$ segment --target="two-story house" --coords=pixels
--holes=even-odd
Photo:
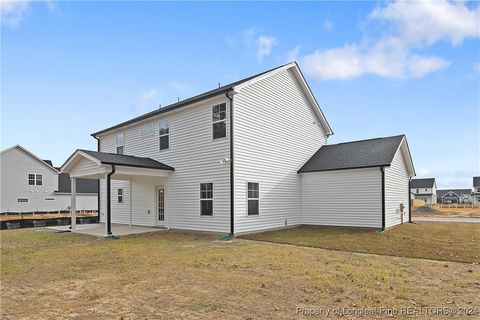
[[[19,145],[15,145],[0,152],[1,179],[0,190],[1,197],[0,201],[1,213],[49,212],[67,211],[70,207],[71,195],[70,189],[71,185],[68,173],[61,173],[53,165],[51,161],[41,159],[30,151]],[[77,182],[77,210],[84,210],[88,211],[97,210],[98,204],[98,185],[97,181],[80,179]]]
[[[411,180],[410,190],[413,195],[415,199],[419,199],[425,201],[425,204],[429,205],[437,203],[437,192],[436,194],[437,189],[436,182],[435,178],[419,178]]]
[[[151,226],[235,234],[302,224],[312,224],[367,227],[383,229],[409,220],[409,179],[415,174],[405,135],[331,145],[327,145],[327,139],[333,132],[296,63],[290,63],[159,109],[93,134],[98,141],[98,151],[78,150],[72,154],[62,167],[62,171],[70,173],[73,182],[76,178],[101,179],[100,198],[101,221],[106,223],[106,235],[111,234],[111,223]]]
[[[480,177],[473,177],[473,188],[472,197],[472,201],[474,205],[480,205]]]

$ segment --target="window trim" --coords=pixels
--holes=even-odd
[[[228,112],[227,104],[226,102],[222,102],[211,106],[210,111],[211,109],[210,117],[211,115],[211,140],[214,141],[225,139],[227,139],[229,135],[228,132],[228,124],[227,120],[229,115]],[[220,105],[225,105],[225,119],[213,121],[213,108],[217,106],[222,106]],[[222,123],[220,122],[225,122],[225,137],[221,137],[217,138],[214,137],[214,124],[218,123]]]
[[[246,216],[249,217],[256,217],[260,216],[260,183],[257,181],[246,181]],[[248,186],[249,183],[254,183],[258,184],[258,198],[249,198],[248,191],[249,191]],[[254,215],[249,215],[248,208],[249,200],[257,200],[258,202],[258,214]]]
[[[126,203],[124,201],[124,189],[122,188],[118,188],[117,191],[117,202],[118,204],[122,204]]]
[[[118,133],[115,135],[116,145],[116,154],[125,154],[125,131]],[[123,143],[121,144],[118,143],[118,138],[121,134],[123,137]],[[118,153],[118,148],[121,147],[122,147],[122,153]]]
[[[29,198],[17,198],[17,203],[28,203],[29,202]],[[25,201],[19,201],[21,200],[27,200]]]
[[[140,136],[142,139],[154,136],[155,131],[155,127],[154,123],[145,123],[141,125],[140,130]],[[150,126],[152,128],[150,133],[146,134],[143,133],[143,128],[148,127],[146,126]]]
[[[214,197],[215,191],[215,185],[213,181],[203,181],[198,184],[198,188],[199,206],[199,213],[200,217],[214,217],[215,215],[215,200],[214,202],[215,195]],[[201,185],[204,184],[212,184],[212,198],[206,198],[202,199],[201,196]],[[206,200],[208,201],[212,201],[212,214],[210,215],[202,215],[202,209],[201,202]]]
[[[165,119],[161,120],[158,122],[159,126],[158,130],[159,136],[158,140],[159,146],[159,151],[163,151],[170,150],[170,119]],[[163,136],[168,136],[168,148],[161,149],[161,141],[160,143],[161,137],[165,137]],[[168,133],[166,134],[162,134],[160,133],[161,127],[161,123],[163,122],[167,122],[168,126]]]
[[[36,182],[36,175],[33,173],[28,173],[27,176],[27,181],[28,185],[32,185],[34,186]],[[30,178],[30,176],[33,176],[33,178]],[[30,183],[31,182],[33,183]]]

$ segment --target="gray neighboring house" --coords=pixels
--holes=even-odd
[[[437,198],[439,203],[448,204],[455,204],[468,203],[466,204],[472,203],[472,193],[471,189],[447,189],[445,190],[437,190]]]
[[[437,203],[437,189],[436,182],[435,178],[423,178],[419,179],[411,179],[410,190],[414,197],[414,199],[419,199],[425,201],[425,204],[429,205]]]
[[[478,205],[480,205],[480,177],[473,177],[473,189],[472,198],[473,204]]]

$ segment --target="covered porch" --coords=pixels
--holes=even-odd
[[[125,155],[106,153],[84,150],[77,150],[65,163],[61,168],[62,172],[69,173],[71,178],[71,209],[72,215],[70,231],[76,232],[78,227],[76,223],[76,178],[91,179],[96,179],[100,180],[99,201],[99,213],[100,221],[104,227],[104,236],[109,237],[115,235],[112,229],[112,224],[149,227],[166,227],[168,223],[167,218],[168,205],[167,196],[170,172],[174,172],[174,168],[150,158],[145,158]]]

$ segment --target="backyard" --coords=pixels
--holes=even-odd
[[[29,318],[80,319],[175,319],[179,318],[232,319],[273,319],[312,318],[298,313],[299,307],[308,310],[327,307],[366,308],[436,307],[473,308],[480,306],[479,264],[396,257],[346,252],[239,239],[232,241],[218,241],[219,236],[168,231],[162,231],[122,237],[117,241],[70,233],[58,233],[42,228],[1,231],[2,288],[1,317],[6,319]],[[452,237],[458,248],[467,247],[472,251],[478,251],[478,229],[471,229],[471,236]],[[451,234],[446,234],[433,224],[413,225],[425,232],[431,228],[438,233],[432,241],[449,246]],[[458,256],[444,255],[445,260],[477,261],[478,257],[460,250]],[[387,235],[371,232],[370,236],[358,234],[357,241],[368,247],[370,239]],[[417,314],[410,318],[435,319],[442,317]],[[367,318],[386,318],[384,313]],[[412,239],[406,237],[402,242],[406,246]],[[456,225],[457,231],[468,226]],[[348,252],[359,249],[345,247]]]

